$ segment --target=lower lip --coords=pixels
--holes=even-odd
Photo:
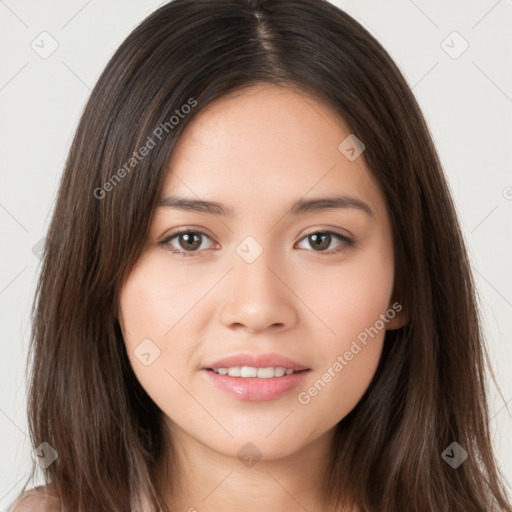
[[[265,401],[277,399],[298,386],[305,376],[311,370],[307,370],[280,377],[266,378],[255,378],[233,377],[226,375],[220,375],[211,370],[204,370],[210,381],[220,389],[234,396],[239,399],[249,401]]]

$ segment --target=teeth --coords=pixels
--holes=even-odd
[[[240,377],[241,375],[241,368],[239,367],[230,367],[228,370],[228,375],[234,377]]]
[[[259,368],[246,366],[238,367],[220,368],[212,370],[221,375],[227,375],[232,377],[251,378],[267,378],[280,377],[294,373],[294,369],[287,369],[283,367],[275,367]]]

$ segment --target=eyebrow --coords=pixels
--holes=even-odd
[[[336,196],[322,197],[310,199],[301,199],[294,201],[286,214],[298,215],[310,212],[318,212],[338,209],[355,208],[365,213],[372,218],[375,214],[368,204],[354,197],[347,195],[341,196]],[[175,208],[180,210],[224,216],[233,217],[234,211],[218,202],[182,197],[174,195],[170,195],[160,200],[158,207],[164,207]]]

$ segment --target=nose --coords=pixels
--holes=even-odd
[[[278,266],[270,261],[270,252],[264,251],[253,263],[249,263],[235,254],[233,267],[222,291],[223,303],[221,311],[221,320],[226,327],[246,330],[253,333],[263,331],[269,328],[273,330],[284,330],[292,327],[297,322],[297,314],[296,305],[299,300],[289,283],[289,272],[282,272]]]

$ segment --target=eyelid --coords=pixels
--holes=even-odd
[[[191,232],[204,234],[204,235],[210,237],[208,238],[212,238],[212,237],[205,229],[191,225],[187,226],[176,228],[172,230],[168,233],[162,237],[163,238],[159,241],[164,241],[178,234]]]
[[[352,234],[349,230],[335,226],[328,225],[324,225],[317,228],[311,230],[308,228],[304,233],[300,235],[300,241],[305,237],[319,232],[324,233],[333,233],[347,239],[351,239],[355,240],[356,237]]]

